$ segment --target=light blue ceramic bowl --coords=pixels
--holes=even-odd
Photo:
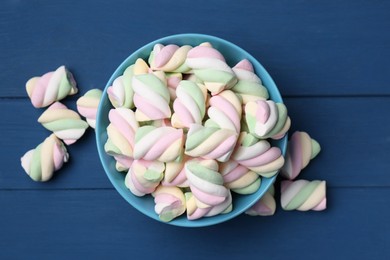
[[[232,67],[241,60],[245,58],[249,60],[253,65],[256,73],[262,80],[269,92],[270,98],[276,102],[282,102],[282,98],[273,80],[261,64],[252,56],[244,50],[237,46],[225,40],[212,36],[201,34],[179,34],[162,38],[147,44],[134,52],[127,58],[122,63],[113,74],[106,85],[97,113],[96,136],[97,146],[101,162],[108,177],[115,188],[127,202],[144,214],[158,221],[161,221],[154,211],[154,202],[152,196],[138,197],[133,195],[126,187],[124,183],[125,175],[116,171],[114,158],[106,154],[104,150],[104,145],[107,139],[107,133],[106,128],[109,124],[108,115],[109,111],[112,107],[108,98],[107,89],[118,76],[122,75],[124,71],[129,65],[134,64],[137,58],[142,58],[146,60],[155,44],[160,43],[165,45],[170,44],[184,45],[186,44],[194,46],[198,45],[203,42],[209,42],[223,54],[228,64]],[[262,182],[259,189],[256,193],[249,195],[241,195],[233,194],[233,211],[229,213],[212,217],[208,217],[191,221],[186,219],[186,214],[168,223],[173,225],[187,227],[199,227],[213,225],[232,219],[242,213],[260,199],[276,178],[276,176],[269,178],[262,178]],[[287,137],[284,138],[272,144],[278,146],[285,155],[287,141]]]

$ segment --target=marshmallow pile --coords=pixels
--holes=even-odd
[[[26,173],[35,181],[45,182],[51,179],[54,172],[58,170],[69,160],[69,156],[66,145],[70,145],[74,143],[83,136],[88,126],[95,128],[96,114],[97,108],[102,94],[102,90],[94,89],[89,91],[77,100],[77,109],[81,115],[85,117],[87,122],[83,120],[77,112],[68,108],[59,101],[70,95],[74,95],[78,93],[77,84],[71,72],[65,66],[61,66],[54,71],[46,73],[39,77],[34,77],[27,81],[26,86],[26,90],[32,104],[36,108],[43,108],[48,107],[37,120],[43,127],[53,133],[35,148],[30,150],[23,155],[21,159],[21,164]]]
[[[291,124],[285,105],[270,100],[267,88],[262,85],[262,80],[255,74],[252,64],[245,58],[232,67],[227,64],[223,55],[208,42],[193,47],[188,45],[181,46],[156,44],[147,60],[139,59],[127,68],[107,89],[108,96],[113,107],[109,112],[108,137],[104,147],[107,154],[115,158],[117,171],[126,173],[125,184],[134,195],[141,197],[150,194],[154,197],[155,209],[161,220],[166,222],[186,213],[188,219],[192,220],[227,213],[233,209],[232,198],[234,193],[244,195],[255,193],[259,188],[263,177],[268,178],[273,176],[286,164],[280,148],[271,145],[271,141],[283,138],[289,129]],[[256,205],[246,212],[251,215],[272,215],[274,210],[267,208],[273,199],[272,188]],[[287,183],[283,187],[289,195],[282,199],[286,209],[306,209],[308,206],[295,207],[296,203],[291,202],[305,185],[299,185],[295,188]],[[295,176],[298,167],[303,168],[307,161],[306,156],[299,167],[296,163],[302,156],[295,158],[287,157],[286,173],[293,169]],[[307,148],[299,146],[298,153]]]
[[[261,185],[262,178],[271,178],[280,171],[280,176],[287,179],[281,182],[281,207],[285,210],[324,210],[326,206],[326,181],[296,180],[297,176],[321,150],[320,145],[305,132],[295,132],[288,143],[286,158],[278,147],[272,145],[272,140],[278,140],[284,137],[290,128],[291,122],[285,105],[270,100],[268,92],[250,62],[245,59],[230,67],[221,53],[208,42],[195,47],[187,45],[181,46],[156,44],[147,60],[139,59],[127,68],[106,90],[112,107],[108,115],[107,139],[104,146],[105,152],[115,159],[118,174],[126,173],[125,184],[131,193],[139,197],[150,195],[154,197],[155,211],[162,221],[168,222],[182,215],[191,220],[232,212],[234,194],[246,195],[255,193]],[[30,79],[25,86],[34,108],[47,108],[38,119],[39,123],[52,133],[41,144],[25,153],[21,159],[21,164],[26,173],[35,181],[48,181],[69,159],[67,148],[81,138],[88,127],[95,128],[97,109],[103,92],[93,88],[77,100],[77,114],[59,101],[78,92],[75,79],[68,69],[61,65],[57,70]],[[275,189],[273,185],[245,214],[253,216],[270,216],[276,212]]]

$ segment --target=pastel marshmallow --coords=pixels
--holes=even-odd
[[[310,137],[306,132],[296,131],[292,135],[288,143],[287,147],[285,163],[281,170],[281,175],[286,178],[292,180],[296,178],[302,170],[309,164],[310,160],[314,159],[318,154],[321,150],[320,144],[315,140]]]
[[[173,186],[166,187],[160,185],[152,194],[154,198],[155,206],[154,208],[156,213],[158,214],[160,219],[164,222],[168,222],[180,216],[185,212],[186,208],[186,202],[184,194],[180,188]]]
[[[201,45],[195,47],[188,52],[186,62],[187,66],[191,68],[196,76],[201,80],[206,87],[213,95],[219,93],[225,89],[229,89],[233,87],[237,81],[237,79],[233,71],[227,64],[222,54],[216,49],[209,45]]]
[[[243,59],[232,68],[238,80],[237,84],[234,85],[231,90],[238,95],[241,99],[244,105],[251,101],[263,100],[267,100],[269,97],[268,90],[263,86],[260,78],[254,73],[254,69],[252,64],[247,59]]]
[[[69,95],[75,95],[78,91],[76,82],[71,72],[64,66],[61,66],[54,71],[46,73],[39,77],[34,77],[28,80],[26,84],[26,90],[29,97],[34,107],[38,108],[47,107],[55,102],[63,99]]]
[[[193,48],[189,45],[177,46],[178,45],[170,44],[165,46],[161,44],[156,44],[154,47],[149,59],[149,62],[151,66],[151,69],[156,70],[160,70],[166,72],[170,72],[189,73],[190,69],[185,62],[187,57],[187,53]]]
[[[113,81],[112,85],[107,88],[108,97],[112,105],[116,108],[121,107],[133,109],[134,105],[133,99],[134,93],[132,85],[132,79],[134,75],[134,65],[131,65],[124,71],[122,75],[117,78]]]
[[[89,126],[95,129],[96,121],[97,111],[100,101],[102,95],[102,91],[99,89],[92,89],[87,92],[81,97],[77,100],[77,109],[80,114],[81,115],[85,117],[87,122]]]
[[[210,106],[207,111],[209,118],[205,123],[205,126],[218,127],[218,128],[229,129],[239,134],[241,127],[242,103],[238,97],[235,93],[229,90],[225,90],[211,97],[209,101]]]
[[[206,111],[206,106],[207,90],[200,85],[190,81],[182,80],[178,86],[176,90],[176,95],[178,97],[174,100],[173,105],[174,112],[171,119],[172,125],[177,128],[189,128],[191,124],[201,124],[205,115]]]
[[[128,189],[136,196],[141,197],[147,194],[150,194],[154,192],[160,183],[163,177],[163,174],[165,167],[164,163],[156,161],[135,160],[132,164],[125,178],[125,184]]]
[[[127,171],[131,166],[133,162],[134,158],[135,133],[139,127],[139,123],[136,121],[134,112],[130,109],[126,108],[118,108],[114,109],[110,109],[109,116],[110,123],[107,128],[107,132],[108,138],[105,144],[104,148],[107,154],[114,157],[117,162],[116,167],[118,171]]]
[[[310,210],[319,211],[325,210],[327,201],[326,198],[326,182],[317,180],[312,181],[302,180],[292,181],[286,180],[281,182],[281,205],[283,209],[288,211],[293,210],[306,211]]]
[[[174,161],[178,159],[182,156],[183,152],[183,146],[184,138],[182,129],[176,129],[172,127],[155,127],[150,125],[148,126],[143,126],[137,129],[135,137],[134,159],[142,159],[152,161],[157,160],[163,162],[170,162]]]
[[[274,139],[280,139],[286,134],[290,127],[291,123],[290,119],[287,114],[287,110],[284,104],[280,103],[276,103],[271,100],[258,100],[248,102],[245,106],[245,117],[249,132],[258,138],[263,139],[271,138]]]
[[[42,126],[51,131],[59,138],[63,140],[65,144],[70,145],[76,142],[80,138],[82,137],[88,127],[88,123],[81,119],[78,113],[68,108],[60,102],[56,102],[53,104],[44,111],[38,119],[38,122],[42,124]]]
[[[256,173],[241,165],[235,161],[231,160],[220,164],[220,172],[222,175],[224,180],[224,184],[227,188],[236,193],[246,195],[255,193],[259,188],[261,184],[261,180],[260,176]]]
[[[134,92],[134,102],[136,109],[136,117],[137,121],[146,121],[162,119],[171,117],[171,110],[169,106],[170,96],[168,88],[156,75],[152,74],[143,74],[139,75],[136,75],[133,77],[132,84]]]
[[[60,169],[69,159],[69,155],[65,146],[54,134],[52,134],[47,138],[40,144],[34,149],[30,150],[24,154],[21,158],[21,164],[24,170],[29,176],[32,180],[41,182],[45,182],[51,179],[54,172]]]
[[[230,191],[223,185],[224,183],[222,175],[218,171],[218,163],[214,160],[208,160],[194,159],[186,162],[185,167],[185,171],[190,187],[191,191],[197,199],[198,202],[197,207],[206,207],[215,206],[220,204],[224,202],[227,198]]]
[[[242,131],[239,138],[233,154],[232,159],[251,170],[260,175],[268,178],[276,175],[284,163],[284,158],[281,151],[278,147],[272,147],[267,140],[260,140],[252,135]]]
[[[201,125],[197,124],[192,124],[189,129],[185,145],[185,154],[186,154],[192,157],[201,157],[205,159],[214,159],[223,162],[229,160],[234,148],[237,141],[238,136],[236,132],[228,129],[222,129],[215,127],[205,127]]]

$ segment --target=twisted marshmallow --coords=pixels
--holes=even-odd
[[[317,180],[313,181],[302,180],[292,181],[287,180],[281,182],[281,205],[284,210],[293,210],[306,211],[311,210],[320,211],[326,209],[326,182]]]
[[[197,208],[203,209],[204,216],[213,216],[231,208],[231,195],[230,190],[223,186],[223,177],[218,171],[218,163],[214,160],[205,160],[195,159],[187,162],[185,165],[185,170],[192,194],[195,198],[195,203]]]
[[[261,79],[254,73],[254,71],[252,64],[246,58],[235,65],[232,69],[237,77],[238,81],[231,90],[241,97],[243,104],[246,104],[251,101],[255,101],[260,99],[265,100],[269,98],[268,90],[262,85]]]
[[[203,217],[210,211],[211,207],[204,207],[202,208],[197,206],[197,199],[193,196],[192,192],[187,192],[185,193],[186,205],[187,219],[191,220],[195,220]]]
[[[295,131],[291,137],[288,143],[286,155],[286,161],[284,165],[281,170],[281,175],[288,179],[292,180],[296,178],[302,170],[309,164],[310,160],[317,156],[321,149],[321,148],[318,142],[310,137],[306,132]]]
[[[187,57],[187,53],[193,48],[188,45],[179,46],[171,44],[165,46],[161,44],[156,44],[153,49],[150,56],[149,60],[150,66],[151,64],[151,69],[156,70],[160,70],[166,72],[173,72],[186,73],[190,71],[190,69],[185,62]]]
[[[228,198],[229,190],[223,185],[224,183],[222,175],[218,171],[218,163],[214,160],[208,160],[194,159],[186,162],[185,167],[185,171],[189,184],[192,193],[197,199],[199,203],[197,205],[202,208],[218,205],[222,203]]]
[[[172,73],[160,71],[153,71],[143,59],[139,58],[138,58],[133,66],[133,75],[153,74],[155,76],[166,86],[167,86],[168,92],[169,92],[170,100],[174,100],[176,97],[176,89],[182,79],[182,74],[173,72]]]
[[[109,116],[110,123],[107,128],[108,139],[104,147],[106,153],[112,156],[116,159],[117,163],[117,170],[124,171],[128,170],[131,166],[133,162],[134,149],[135,143],[135,133],[139,126],[138,122],[136,121],[134,112],[130,109],[126,108],[118,108],[114,109],[110,109]]]
[[[75,95],[78,91],[75,81],[72,74],[64,66],[60,66],[58,69],[53,72],[49,72],[45,74],[40,77],[34,77],[27,81],[26,86],[26,90],[29,97],[34,107],[39,108],[48,106],[53,103],[62,99],[69,95]]]
[[[70,145],[77,141],[85,132],[88,127],[88,123],[81,119],[78,113],[74,111],[67,108],[66,106],[59,102],[56,102],[49,107],[48,107],[44,113],[38,118],[38,122],[42,124],[45,128],[51,131],[59,138],[63,140],[65,144]]]
[[[224,181],[224,185],[229,189],[236,193],[241,194],[251,194],[255,192],[259,189],[261,183],[261,179],[258,174],[241,165],[234,161],[230,160],[227,162],[220,164],[220,173],[222,174]]]
[[[171,111],[169,106],[170,98],[169,92],[167,87],[156,75],[152,74],[142,74],[133,76],[132,84],[134,92],[134,103],[137,109],[136,112],[136,117],[137,121],[147,121],[168,118],[171,116]]]
[[[111,103],[115,108],[119,107],[132,108],[134,107],[133,98],[134,94],[132,84],[132,80],[134,73],[134,65],[130,65],[124,72],[123,75],[120,76],[113,81],[112,85],[107,88],[108,97]]]
[[[182,80],[176,90],[177,97],[174,102],[173,105],[174,112],[171,119],[172,125],[177,128],[188,128],[192,123],[201,124],[205,114],[206,110],[206,100],[207,90],[202,88],[195,83],[190,81]]]
[[[26,173],[35,181],[48,181],[53,176],[53,172],[58,170],[62,167],[63,163],[68,161],[69,156],[66,148],[62,142],[53,134],[52,134],[47,138],[40,144],[34,149],[30,150],[24,154],[21,158],[21,164]]]
[[[270,216],[274,215],[276,208],[276,204],[274,196],[275,192],[274,186],[272,185],[256,203],[246,211],[245,210],[245,214],[252,216]]]
[[[163,162],[169,162],[177,160],[182,155],[183,149],[183,129],[176,129],[172,127],[159,127],[157,128],[153,126],[141,126],[137,131],[135,136],[134,159],[142,159],[152,161],[157,160]]]
[[[233,131],[226,129],[222,129],[214,127],[206,127],[196,124],[191,125],[187,135],[185,146],[185,154],[186,154],[192,157],[201,157],[205,159],[214,159],[223,162],[227,161],[230,157],[232,153],[237,140],[237,133]]]
[[[206,45],[202,45],[195,47],[188,52],[187,57],[186,64],[193,70],[195,75],[204,82],[204,84],[207,88],[213,95],[218,93],[225,89],[229,89],[233,87],[237,81],[237,80],[233,71],[226,63],[225,59],[221,53],[217,50],[210,46]]]
[[[220,214],[226,214],[232,211],[233,208],[232,203],[232,196],[230,192],[229,193],[227,199],[222,203],[218,205],[210,207],[203,208],[198,206],[198,201],[192,192],[186,192],[185,194],[186,202],[187,218],[190,220],[195,220],[204,217],[209,217],[214,216]]]
[[[183,193],[180,188],[174,186],[166,187],[160,185],[152,194],[154,197],[155,207],[155,211],[159,216],[160,219],[164,222],[168,222],[181,215],[185,212],[186,208],[186,204],[185,197]]]
[[[164,186],[188,187],[189,186],[187,178],[185,174],[185,168],[184,166],[187,161],[191,159],[192,158],[184,154],[184,158],[182,160],[170,162],[167,162],[165,167],[164,178],[161,183]]]
[[[132,164],[125,178],[125,184],[128,189],[135,195],[140,197],[145,195],[150,194],[155,191],[163,177],[163,172],[165,168],[164,163],[156,161],[135,160]]]
[[[287,110],[284,104],[280,103],[276,103],[271,100],[259,100],[248,102],[245,107],[245,114],[246,122],[248,126],[250,133],[257,137],[261,139],[265,139],[269,138],[276,139],[281,139],[286,133],[290,127],[291,123],[290,119],[287,114]]]
[[[99,89],[92,89],[87,92],[81,97],[77,100],[77,109],[80,114],[85,117],[88,124],[93,128],[95,128],[96,122],[96,117],[97,111],[100,101],[102,95],[102,91]]]
[[[241,102],[235,93],[229,90],[225,90],[220,93],[210,98],[209,102],[210,106],[208,109],[208,113],[209,119],[206,121],[205,126],[210,126],[222,128],[227,129],[240,133],[241,123],[242,106]]]
[[[272,147],[268,141],[264,140],[259,140],[248,133],[242,132],[239,138],[234,152],[232,156],[232,159],[251,170],[264,177],[273,177],[284,164],[284,158],[281,151],[278,147]]]

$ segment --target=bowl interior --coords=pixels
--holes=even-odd
[[[124,199],[141,212],[150,217],[159,221],[159,217],[154,211],[154,202],[152,196],[137,197],[130,192],[124,184],[125,174],[116,171],[114,158],[106,154],[104,150],[104,145],[107,139],[107,133],[106,128],[109,124],[108,115],[109,111],[112,107],[107,94],[107,89],[118,76],[122,75],[125,69],[132,64],[134,64],[137,58],[142,58],[146,60],[156,43],[167,44],[187,45],[196,46],[203,42],[209,42],[223,54],[228,64],[232,67],[241,60],[245,58],[252,63],[256,73],[262,80],[264,86],[269,90],[270,99],[276,102],[283,102],[280,94],[275,84],[270,76],[261,64],[253,57],[248,53],[239,47],[225,40],[212,36],[200,34],[179,34],[159,39],[153,42],[147,44],[136,51],[123,61],[113,74],[105,87],[101,101],[97,112],[96,135],[97,147],[101,162],[108,177],[116,189]],[[266,191],[277,177],[275,176],[271,178],[263,178],[259,190],[254,194],[242,196],[242,195],[233,194],[233,211],[227,214],[219,215],[211,217],[207,217],[196,220],[188,221],[185,215],[186,214],[167,223],[173,225],[189,227],[196,227],[212,225],[226,221],[237,216],[243,212],[256,202]],[[280,140],[273,142],[273,146],[278,146],[284,155],[286,150],[287,138],[286,136]]]

